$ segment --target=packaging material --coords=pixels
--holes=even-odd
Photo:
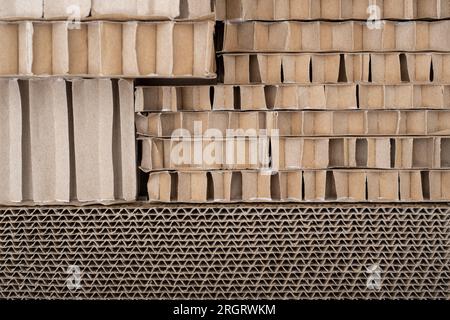
[[[209,19],[213,20],[215,16],[214,2],[210,0],[0,0],[0,19],[7,20],[42,19],[48,20],[57,19],[68,19],[72,23],[77,23],[84,20],[100,20],[104,19],[113,20],[199,20]]]
[[[244,85],[240,86],[228,85],[205,86],[137,87],[135,97],[135,112],[155,112],[212,111],[232,111],[305,110],[309,109],[313,110],[394,109],[450,109],[450,85],[418,84],[383,85],[378,84],[362,83],[358,84],[318,84],[296,85]]]
[[[448,300],[449,263],[447,247],[450,209],[447,203],[395,204],[377,203],[335,204],[264,203],[234,204],[212,203],[203,205],[195,204],[139,204],[120,206],[17,208],[0,208],[0,233],[7,239],[2,249],[4,267],[0,268],[0,278],[9,280],[2,282],[1,299],[38,300],[223,300],[244,298],[248,300],[332,300],[337,299],[360,300]],[[67,289],[67,267],[74,264],[74,256],[80,264],[82,290]],[[366,270],[373,264],[379,266],[382,273],[382,284],[379,290],[367,290]],[[6,244],[13,241],[20,243],[20,247]],[[178,285],[164,285],[175,280]],[[249,283],[259,283],[255,288]],[[136,264],[139,260],[139,272]]]
[[[302,53],[298,54],[223,54],[223,84],[243,85],[248,84],[288,84],[296,83],[301,84],[316,83],[314,84],[369,82],[377,84],[425,83],[450,84],[450,54],[446,53],[341,53],[315,54]]]
[[[29,19],[37,19],[43,16],[43,0],[0,0],[0,19],[3,20]]]
[[[450,31],[450,20],[429,22],[396,22],[388,21],[384,22],[383,28],[375,29],[365,22],[355,22],[351,21],[338,23],[334,22],[298,22],[290,21],[273,23],[267,22],[249,22],[239,23],[229,22],[225,24],[223,51],[229,52],[331,52],[338,51],[349,52],[398,51],[441,51],[446,52],[450,51],[450,39],[447,35]]]
[[[178,19],[210,19],[214,18],[214,8],[212,0],[129,0],[125,1],[119,0],[92,0],[92,18],[99,19],[112,18],[125,19],[129,20],[134,19],[143,19],[147,20],[169,19],[173,20]]]
[[[429,18],[436,19],[441,19],[450,17],[450,5],[447,0],[217,0],[217,20],[323,20],[369,20],[374,21],[380,19],[392,19],[405,20]]]
[[[0,204],[10,204],[28,202],[43,204],[78,202],[95,202],[134,201],[137,193],[136,176],[135,135],[133,123],[133,84],[127,80],[113,81],[107,79],[99,80],[81,80],[66,81],[62,79],[21,80],[12,79],[0,81],[1,98],[1,132],[2,142],[0,152],[1,169],[0,175],[4,182],[0,194]]]
[[[59,19],[68,18],[72,23],[76,23],[89,17],[91,12],[91,0],[43,0],[44,4],[43,10],[44,12],[43,18],[47,20],[54,19]]]
[[[184,77],[215,78],[215,59],[213,39],[214,23],[206,21],[197,23],[151,22],[131,22],[127,23],[109,22],[97,22],[81,23],[79,29],[69,29],[67,22],[24,22],[0,24],[0,39],[6,48],[0,60],[0,76],[46,76],[50,75],[130,77]]]
[[[284,137],[258,137],[241,138],[237,137],[220,139],[214,138],[188,138],[179,139],[157,138],[140,138],[142,148],[141,169],[145,172],[168,170],[192,171],[199,170],[266,170],[333,169],[345,168],[352,169],[450,169],[450,138],[444,137],[354,137],[322,138]]]
[[[148,182],[149,198],[151,202],[178,202],[189,203],[224,202],[317,202],[403,202],[448,201],[450,197],[450,171],[408,171],[386,170],[336,170],[330,171],[316,170],[296,171],[280,171],[272,175],[262,171],[179,171],[175,172],[165,171],[151,173]]]
[[[137,114],[136,123],[138,134],[153,137],[173,137],[173,135],[202,136],[206,132],[212,130],[223,137],[231,133],[226,130],[234,129],[234,135],[256,136],[260,134],[262,129],[266,135],[293,136],[358,136],[383,135],[394,136],[411,135],[415,136],[428,135],[445,136],[450,134],[450,110],[340,110],[338,111],[307,111],[243,112],[194,112]]]

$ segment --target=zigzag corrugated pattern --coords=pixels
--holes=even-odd
[[[168,206],[164,209],[151,206],[144,207],[28,208],[0,209],[0,298],[75,299],[303,299],[355,298],[411,299],[450,299],[450,208],[446,206],[351,206],[322,207],[318,206],[275,206],[220,205],[216,207],[198,206]],[[368,270],[373,264],[381,269],[381,286],[378,291],[367,288]],[[80,267],[81,276],[80,289],[70,290],[67,285],[69,266]]]

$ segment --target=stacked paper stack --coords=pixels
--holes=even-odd
[[[213,6],[210,0],[135,0],[131,1],[89,0],[0,0],[0,41],[2,47],[0,57],[0,102],[0,178],[3,182],[0,188],[0,204],[10,205],[71,203],[75,204],[133,202],[137,199],[136,133],[134,123],[134,82],[119,78],[215,78],[215,64]]]
[[[136,93],[137,128],[142,140],[142,169],[150,174],[148,189],[150,201],[177,202],[305,201],[396,202],[449,201],[450,195],[450,21],[441,19],[450,16],[450,8],[447,1],[286,0],[224,0],[217,3],[218,17],[224,21],[219,50],[221,84],[209,87],[139,87]],[[368,15],[376,9],[377,20]],[[396,21],[426,18],[433,20]]]

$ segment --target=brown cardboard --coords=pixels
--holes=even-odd
[[[92,0],[92,18],[97,19],[125,19],[129,20],[134,19],[151,20],[172,19],[188,19],[211,18],[213,17],[214,8],[211,7],[211,0],[205,0],[129,0],[125,1],[117,0]]]
[[[75,152],[76,191],[77,199],[82,202],[89,201],[112,201],[117,199],[134,200],[136,196],[136,165],[135,160],[134,133],[131,123],[133,116],[133,89],[131,83],[125,80],[119,81],[118,88],[114,89],[115,84],[108,80],[74,80],[72,89],[73,99],[74,154]],[[114,90],[118,90],[119,101],[114,95]]]
[[[29,82],[28,100],[29,106],[30,135],[31,155],[31,173],[32,193],[28,199],[39,203],[70,202],[70,164],[69,131],[68,100],[66,94],[66,82],[60,78],[56,80],[34,80]]]
[[[89,17],[91,9],[91,0],[43,0],[44,4],[43,9],[43,19],[50,19],[73,18],[72,23],[76,23],[83,19]]]
[[[217,20],[273,20],[277,21],[286,20],[316,20],[320,19],[329,20],[365,20],[369,19],[370,13],[374,13],[378,19],[394,19],[403,20],[429,18],[440,19],[445,18],[450,16],[449,10],[450,6],[446,0],[217,0]],[[372,12],[368,10],[370,5],[377,6],[377,11]]]
[[[331,53],[325,54],[316,53],[312,54],[301,53],[267,54],[261,53],[257,54],[223,54],[224,68],[224,84],[256,84],[263,83],[267,85],[286,84],[307,84],[311,83],[322,84],[348,82],[348,83],[359,82],[368,83],[370,77],[372,83],[386,85],[408,83],[428,84],[432,82],[436,84],[450,84],[450,54],[444,53],[362,53],[340,54]]]
[[[0,0],[0,19],[35,19],[43,17],[43,0],[13,0],[15,1],[7,0]]]
[[[8,48],[0,65],[0,75],[44,75],[103,76],[118,77],[122,76],[135,77],[184,77],[215,78],[215,62],[213,42],[214,23],[209,21],[203,22],[133,22],[126,23],[110,22],[95,22],[81,23],[79,29],[69,29],[67,22],[35,22],[1,23],[2,33],[1,39]]]
[[[21,98],[17,79],[8,80],[0,79],[0,138],[2,142],[0,144],[0,178],[2,182],[0,185],[0,203],[4,203],[11,202],[18,203],[23,200],[22,187],[22,123],[23,122],[22,115]]]
[[[399,195],[399,173],[394,171],[372,171],[367,173],[368,199],[370,201],[396,201],[400,200]]]
[[[450,47],[450,41],[447,36],[450,29],[450,21],[424,22],[399,22],[385,21],[383,27],[379,29],[374,29],[365,22],[298,22],[290,21],[271,23],[273,22],[257,22],[253,21],[244,23],[226,22],[223,48],[223,52],[326,52],[341,51],[345,52],[400,51],[448,51]]]

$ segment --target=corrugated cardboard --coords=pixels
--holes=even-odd
[[[74,19],[70,22],[76,23],[90,16],[91,10],[91,0],[43,0],[44,4],[43,11],[43,19],[58,19],[67,18]]]
[[[181,20],[204,19],[214,19],[214,6],[212,0],[98,0],[0,0],[0,19],[22,20],[23,19],[71,19],[71,22],[78,22],[84,20],[114,19],[119,20]]]
[[[305,84],[314,83],[318,84],[339,83],[369,82],[381,84],[423,83],[450,84],[450,54],[444,53],[360,53],[346,54],[348,53],[309,54],[304,53],[292,54],[285,54],[226,54],[222,56],[224,68],[223,81],[226,84],[242,85],[249,84],[271,84],[292,83]]]
[[[32,19],[41,18],[43,15],[43,0],[0,0],[0,19]]]
[[[450,51],[450,40],[448,36],[450,29],[450,21],[420,22],[399,22],[385,21],[382,29],[375,29],[363,22],[301,22],[287,21],[274,23],[266,22],[248,22],[240,23],[226,22],[225,27],[224,41],[222,50],[226,52],[326,52],[341,51],[345,52],[398,51]]]
[[[137,193],[136,174],[135,131],[133,123],[133,86],[131,82],[123,80],[118,82],[105,79],[101,80],[75,80],[71,82],[60,79],[40,79],[24,81],[13,80],[0,80],[1,100],[1,132],[2,142],[0,150],[1,169],[0,174],[4,182],[0,194],[0,203],[4,204],[19,203],[23,201],[39,204],[67,203],[71,201],[89,202],[134,201]]]
[[[217,20],[315,20],[319,19],[340,20],[358,19],[362,20],[366,20],[373,16],[374,19],[410,19],[433,18],[437,19],[450,17],[450,7],[447,0],[217,0]],[[371,10],[369,6],[373,6]]]
[[[385,109],[450,109],[450,85],[439,85],[431,84],[427,85],[413,84],[384,85],[379,84],[326,84],[288,85],[249,85],[235,86],[231,85],[166,87],[136,87],[135,108],[136,112],[159,112],[229,110],[253,111],[258,110],[310,110]]]
[[[168,19],[189,19],[210,18],[214,18],[214,9],[210,0],[129,0],[125,1],[119,0],[92,0],[92,18],[99,19],[111,18],[132,20],[133,19],[151,20]]]
[[[136,196],[136,170],[133,126],[129,125],[133,115],[132,115],[133,95],[133,85],[125,80],[120,80],[117,87],[109,80],[74,80],[72,89],[73,99],[74,143],[77,199],[81,201],[111,201],[118,199],[133,200]]]
[[[304,171],[294,170],[284,171],[270,175],[263,172],[253,171],[234,171],[170,172],[166,171],[151,173],[148,183],[149,197],[151,202],[187,202],[191,203],[222,202],[334,202],[398,202],[448,201],[450,197],[450,171],[386,170],[335,170],[331,171],[317,170],[308,170]]]
[[[157,22],[153,23],[137,22],[122,23],[112,22],[97,22],[81,23],[79,29],[69,29],[67,22],[31,22],[5,23],[0,25],[0,39],[7,49],[0,60],[0,75],[10,76],[15,75],[37,76],[56,75],[78,75],[121,77],[119,76],[138,77],[188,77],[215,78],[215,63],[213,39],[214,23],[207,21],[194,23]]]
[[[208,130],[215,129],[222,137],[227,135],[227,129],[237,130],[239,135],[254,136],[260,134],[260,130],[267,130],[266,134],[271,135],[277,130],[276,134],[282,136],[375,136],[379,135],[392,136],[412,135],[419,136],[423,135],[440,136],[450,135],[450,111],[446,110],[354,110],[350,111],[339,110],[335,111],[305,111],[237,112],[216,111],[204,112],[163,113],[153,113],[146,115],[138,114],[136,119],[138,133],[145,136],[164,137],[171,137],[176,131],[182,129],[190,136],[200,136]]]

